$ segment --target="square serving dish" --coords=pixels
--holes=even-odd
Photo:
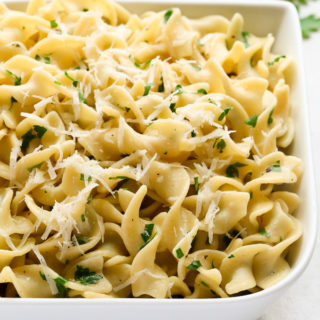
[[[246,30],[260,36],[264,36],[271,32],[275,37],[274,52],[290,55],[296,62],[295,74],[293,79],[291,96],[292,110],[297,130],[294,142],[289,151],[303,160],[304,173],[302,179],[296,190],[302,200],[299,208],[295,214],[303,225],[303,237],[291,248],[288,258],[292,268],[290,274],[282,281],[270,288],[254,294],[238,297],[215,299],[113,299],[29,299],[0,298],[0,311],[1,319],[11,320],[23,317],[23,320],[45,320],[76,318],[80,320],[95,317],[122,320],[130,318],[134,319],[151,318],[152,320],[177,319],[193,320],[202,317],[222,320],[227,319],[247,320],[256,319],[264,313],[269,305],[280,297],[298,278],[306,267],[312,255],[316,240],[317,218],[317,212],[310,140],[310,132],[304,80],[301,33],[298,16],[295,7],[287,2],[232,0],[217,1],[207,0],[186,0],[182,1],[166,0],[124,0],[119,2],[131,12],[139,14],[149,10],[159,11],[174,7],[179,7],[183,14],[191,18],[197,18],[212,14],[220,14],[229,19],[237,12],[243,14]],[[27,1],[7,1],[8,8],[24,11]]]

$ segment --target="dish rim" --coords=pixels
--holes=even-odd
[[[190,302],[195,302],[201,304],[214,304],[212,303],[226,304],[251,300],[256,300],[265,296],[269,296],[290,286],[300,277],[308,265],[311,259],[315,248],[318,231],[318,210],[316,194],[316,186],[314,176],[314,170],[311,145],[310,115],[306,92],[305,72],[303,62],[302,38],[301,34],[299,18],[296,9],[292,3],[286,1],[266,0],[261,0],[257,3],[256,0],[197,0],[196,4],[194,0],[112,0],[120,4],[137,4],[154,5],[158,4],[171,6],[188,5],[200,6],[209,5],[213,7],[220,6],[256,7],[258,11],[262,7],[266,7],[285,10],[290,16],[294,17],[291,31],[296,35],[296,44],[298,48],[296,66],[296,73],[300,75],[300,79],[297,84],[297,88],[301,89],[300,96],[302,107],[303,121],[305,136],[304,140],[306,153],[304,167],[308,167],[307,175],[305,170],[303,173],[308,188],[310,207],[310,212],[306,214],[310,220],[309,225],[308,234],[309,241],[306,246],[305,251],[300,253],[295,265],[286,277],[274,285],[258,292],[241,296],[224,298],[200,299],[159,299],[141,298],[137,299],[131,298],[102,298],[90,299],[68,298],[64,299],[52,298],[0,298],[0,304],[45,304],[49,302],[52,304],[78,304],[79,301],[95,305],[105,304],[121,304],[125,303],[134,304],[143,304],[147,302],[149,304],[169,304],[184,305]],[[19,0],[9,1],[3,0],[4,4],[9,6],[16,5],[27,4],[29,0]]]

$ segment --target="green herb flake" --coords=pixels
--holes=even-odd
[[[270,111],[267,122],[268,126],[270,126],[273,122],[273,118],[272,117],[274,110],[274,108]]]
[[[10,105],[9,110],[10,112],[13,106],[13,104],[18,102],[12,95],[10,99]]]
[[[151,83],[147,84],[144,88],[144,92],[143,96],[147,96],[149,93],[153,85],[153,83]]]
[[[176,249],[176,254],[178,259],[181,259],[184,255],[184,254],[181,248],[177,248],[179,249]]]
[[[37,133],[37,137],[40,138],[46,133],[47,129],[48,128],[42,127],[44,126],[34,125],[34,131],[38,132]]]
[[[176,113],[176,107],[175,109],[176,103],[170,103],[170,107],[169,105],[170,110],[174,113]]]
[[[150,239],[150,238],[152,234],[154,228],[154,224],[147,224],[146,223],[145,228],[143,233],[141,233],[141,236],[145,243],[146,242]]]
[[[117,176],[113,177],[109,177],[109,180],[126,180],[130,179],[126,176]]]
[[[50,64],[51,60],[50,62],[50,57],[49,56],[45,56],[43,57],[45,64]]]
[[[75,280],[80,282],[83,285],[95,284],[99,282],[100,279],[102,279],[102,275],[95,272],[89,270],[89,268],[85,268],[80,265],[77,265],[76,268],[75,275],[74,273],[74,278]]]
[[[65,264],[68,265],[70,261],[69,259],[66,259]]]
[[[232,254],[227,257],[230,259],[236,257]]]
[[[57,28],[58,26],[58,22],[57,24],[56,20],[51,20],[50,23],[51,28]]]
[[[88,103],[84,97],[83,94],[79,88],[78,90],[78,94],[79,102],[82,103],[89,105],[88,104]]]
[[[192,63],[189,64],[197,71],[200,71],[202,69],[200,67]]]
[[[37,54],[34,59],[38,61],[40,60],[40,56]]]
[[[275,172],[281,172],[281,168],[280,164],[274,164],[273,166],[272,164],[271,170]]]
[[[218,142],[217,147],[217,148],[220,152],[221,153],[222,153],[224,148],[226,147],[226,143],[224,139],[222,139]]]
[[[84,12],[88,12],[90,10],[87,8],[83,8],[82,12],[83,11]]]
[[[55,79],[54,84],[61,85],[62,85],[62,83],[56,80]]]
[[[301,29],[303,38],[309,38],[311,33],[320,30],[320,17],[316,17],[314,14],[310,14],[310,15],[300,19]]]
[[[21,77],[20,77],[16,75],[12,72],[10,70],[6,70],[6,71],[14,80],[14,85],[17,86],[21,85],[21,79],[22,81]]]
[[[200,261],[198,260],[194,260],[192,263],[187,266],[187,269],[192,270],[197,270],[201,265]]]
[[[267,231],[265,228],[263,228],[258,231],[259,233],[260,234],[268,238],[271,236]]]
[[[132,109],[130,108],[126,106],[124,107],[126,112],[128,112]]]
[[[217,294],[214,290],[210,289],[210,291],[213,295],[217,295]]]
[[[287,58],[285,57],[287,56],[284,55],[276,57],[273,61],[268,62],[268,66],[271,66],[280,61],[281,58]]]
[[[81,245],[87,243],[88,243],[89,239],[88,237],[84,236],[82,237],[76,237],[78,244]]]
[[[250,38],[250,33],[246,31],[242,31],[241,36],[242,36],[245,47],[246,48],[248,48],[250,46],[248,40],[249,36]]]
[[[229,112],[232,108],[233,107],[228,107],[226,108],[225,108],[223,112],[219,115],[218,120],[218,121],[222,121],[224,118]]]
[[[197,90],[197,94],[201,94],[205,95],[208,94],[206,90],[203,88],[201,88]]]
[[[194,182],[195,194],[197,195],[199,191],[199,186],[198,177],[194,177]]]
[[[154,235],[154,236],[149,238],[139,249],[140,250],[141,250],[150,243],[157,234],[156,232]]]
[[[280,235],[279,241],[282,242],[283,241],[283,237],[281,236]]]
[[[206,282],[202,281],[200,282],[201,284],[202,285],[207,288],[210,288],[208,284]]]
[[[191,134],[191,138],[192,136],[193,138],[197,136],[196,132],[193,130],[192,130]]]
[[[181,84],[177,84],[174,90],[174,94],[177,95],[179,95],[183,93],[182,85]]]
[[[239,173],[238,168],[243,167],[248,165],[242,163],[236,162],[236,163],[229,165],[226,169],[226,176],[231,178],[238,177],[239,179]]]
[[[67,78],[72,81],[72,84],[75,88],[76,86],[77,88],[79,81],[74,79],[69,75],[67,71],[64,72],[64,73]]]
[[[67,287],[66,289],[65,285],[67,282],[67,280],[66,279],[62,277],[57,277],[59,278],[54,279],[56,286],[58,290],[58,297],[62,298],[66,296],[67,291]]]
[[[92,201],[93,198],[92,195],[90,195],[87,201],[87,205],[88,204]]]
[[[150,64],[152,60],[150,59],[148,59],[148,60],[141,64],[139,64],[135,59],[134,64],[134,65],[139,68],[143,68],[142,69],[149,65]]]
[[[81,217],[81,221],[84,222],[85,222],[85,214],[82,214]]]
[[[28,171],[31,173],[34,169],[40,169],[40,168],[44,162],[44,161],[41,162],[29,168],[28,167]]]
[[[47,281],[46,276],[40,271],[39,270],[40,277],[45,281]]]
[[[163,76],[161,76],[160,80],[161,82],[158,87],[158,92],[164,92],[165,91],[163,79]]]
[[[253,192],[250,192],[250,199],[254,198],[253,197]]]
[[[164,23],[166,24],[170,18],[173,13],[173,11],[174,10],[170,9],[166,11],[164,15]]]
[[[244,123],[255,128],[258,118],[258,116],[256,115],[252,115],[254,116],[249,117]]]
[[[84,173],[80,173],[80,179],[81,181],[85,181]]]

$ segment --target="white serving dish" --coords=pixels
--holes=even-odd
[[[122,320],[129,318],[134,319],[150,318],[154,320],[171,320],[176,319],[193,320],[199,318],[212,318],[220,320],[229,319],[245,320],[256,319],[263,314],[271,303],[283,295],[290,285],[294,283],[303,272],[311,258],[316,241],[317,217],[314,177],[311,152],[310,133],[303,67],[302,44],[300,28],[298,16],[293,5],[284,1],[279,2],[244,0],[226,0],[222,1],[202,0],[138,0],[134,1],[122,0],[120,3],[133,12],[138,14],[148,10],[163,10],[177,5],[187,17],[199,17],[211,14],[221,14],[230,19],[234,13],[239,12],[243,15],[245,23],[245,30],[250,31],[259,36],[264,36],[268,33],[274,33],[276,40],[274,47],[274,52],[292,56],[296,62],[296,72],[292,87],[293,116],[295,120],[297,130],[295,140],[291,149],[293,154],[301,158],[304,164],[304,173],[301,183],[296,189],[302,199],[300,207],[296,214],[303,224],[304,234],[302,239],[292,247],[289,256],[292,269],[289,275],[279,283],[269,289],[250,295],[232,298],[195,300],[195,299],[93,299],[28,299],[0,298],[0,311],[1,319],[10,320],[21,318],[25,320],[37,320],[70,319],[85,320],[95,317]],[[7,1],[8,6],[13,9],[21,10],[26,7],[26,1]]]

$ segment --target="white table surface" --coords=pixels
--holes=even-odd
[[[310,264],[305,272],[295,285],[291,287],[287,293],[278,301],[266,310],[265,315],[258,320],[315,320],[320,319],[320,235],[318,235],[318,242],[312,260]],[[320,183],[320,167],[316,164],[320,164],[320,127],[319,123],[320,119],[320,32],[313,33],[310,39],[304,41],[304,59],[306,75],[307,93],[309,104],[309,115],[311,127],[314,166],[317,188],[319,191]],[[310,13],[314,13],[320,18],[320,1],[315,2],[311,1],[308,6],[303,6],[301,10],[302,17]],[[318,203],[320,203],[320,195],[318,195]],[[7,0],[8,2],[15,0]]]

